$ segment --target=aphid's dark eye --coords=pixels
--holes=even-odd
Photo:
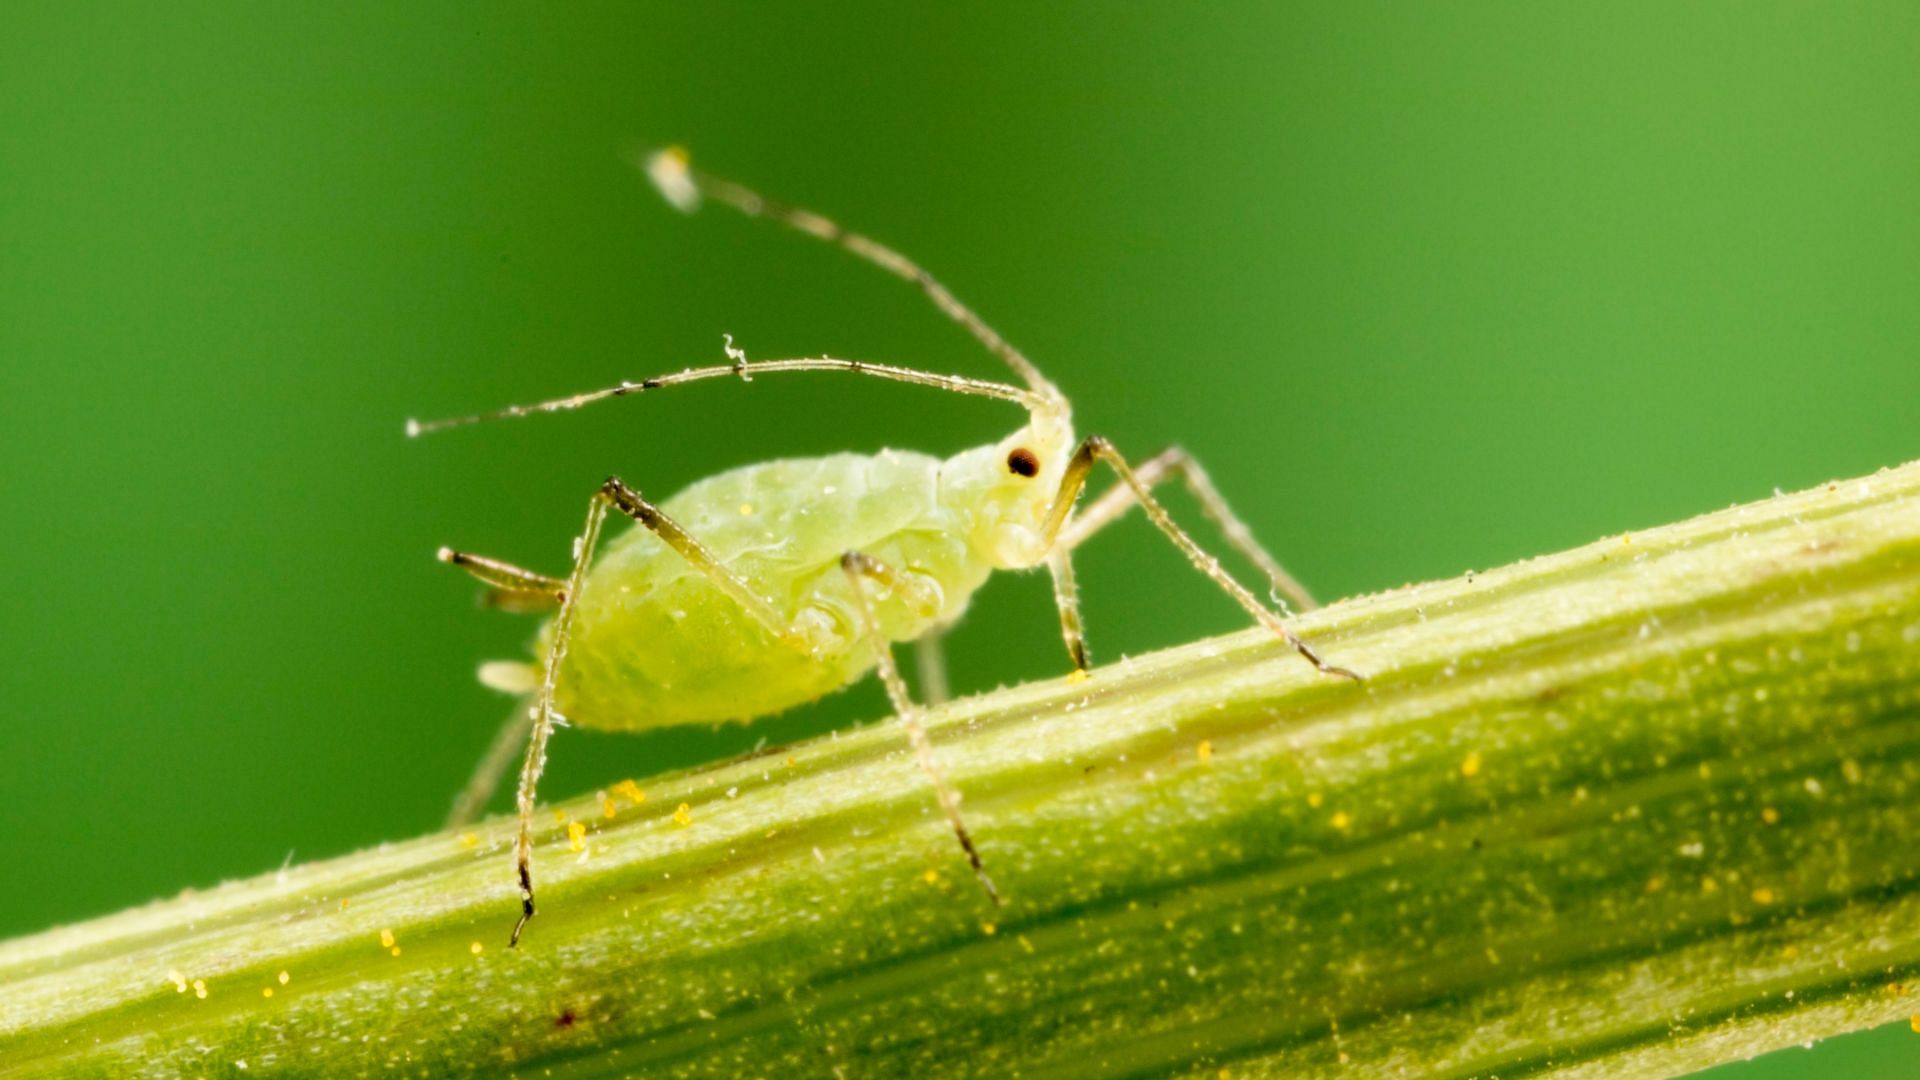
[[[1032,451],[1025,448],[1017,448],[1010,453],[1006,464],[1010,472],[1023,477],[1032,477],[1036,475],[1039,469],[1039,463],[1036,456]]]

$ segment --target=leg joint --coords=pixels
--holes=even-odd
[[[841,562],[843,569],[875,580],[886,586],[897,582],[896,571],[892,566],[863,552],[850,550],[842,554]]]
[[[604,499],[623,514],[644,524],[651,526],[663,519],[661,513],[636,490],[617,476],[609,476],[598,489],[597,496]]]

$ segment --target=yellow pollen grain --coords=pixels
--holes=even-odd
[[[184,993],[187,988],[187,983],[184,975],[176,970],[169,970],[167,977],[170,981],[174,983],[177,992]]]
[[[1309,806],[1318,809],[1323,803],[1323,797],[1321,793],[1316,791],[1308,793],[1306,800]]]
[[[586,833],[586,826],[579,822],[570,822],[567,827],[570,849],[576,853],[585,849],[584,840]]]
[[[400,956],[402,951],[400,946],[396,945],[390,949],[390,954],[395,957]]]
[[[1087,681],[1090,677],[1089,673],[1083,669],[1077,668],[1066,677],[1066,682],[1075,684]]]
[[[1196,749],[1196,755],[1198,760],[1203,763],[1209,763],[1213,756],[1213,747],[1210,740],[1202,740],[1198,745]]]
[[[785,760],[786,767],[793,768],[797,763],[795,757],[789,755]]]
[[[613,789],[615,793],[625,798],[636,807],[644,803],[646,796],[643,790],[631,779],[626,779],[614,785]]]
[[[617,815],[617,805],[611,798],[603,799],[603,817],[607,819],[614,819]]]
[[[993,923],[981,923],[981,929],[984,935],[989,936],[994,936],[997,932],[997,925]]]
[[[939,875],[934,869],[927,869],[923,875],[923,880],[930,885],[936,885],[939,881]]]
[[[1910,1017],[1910,1026],[1915,1033],[1920,1033],[1920,1013]]]
[[[263,987],[261,991],[263,998],[271,998],[274,994],[274,989],[271,987]]]
[[[346,898],[342,898],[339,905],[342,910],[349,908],[350,900]]]
[[[1762,810],[1761,816],[1764,822],[1769,825],[1777,824],[1779,820],[1779,813],[1774,807],[1767,807]]]
[[[739,512],[741,516],[751,516],[754,512],[754,506],[749,502],[742,502],[739,507]]]
[[[1655,893],[1661,891],[1665,885],[1665,878],[1657,875],[1648,879],[1644,887],[1644,891],[1649,894]]]
[[[1472,778],[1480,773],[1482,765],[1482,758],[1478,749],[1470,752],[1460,764],[1460,772],[1463,777]]]
[[[196,997],[204,1001],[208,996],[208,987],[204,980],[199,979],[195,979],[192,983]]]
[[[682,802],[676,808],[672,816],[675,823],[680,827],[687,827],[691,825],[693,820],[689,804]]]
[[[1352,818],[1345,810],[1335,812],[1331,819],[1331,823],[1334,828],[1342,830],[1349,828],[1352,823]]]
[[[478,941],[474,941],[470,943],[469,950],[472,955],[479,955],[484,951],[484,947],[482,943]]]
[[[281,970],[276,977],[280,985],[285,986],[290,982],[290,976],[289,972],[285,970]]]
[[[1765,887],[1753,889],[1751,896],[1754,902],[1763,906],[1770,905],[1778,898],[1772,889]]]
[[[556,809],[552,811],[556,824],[566,824],[568,820],[568,816],[564,810]]]
[[[1024,951],[1030,954],[1035,953],[1035,948],[1031,941],[1024,935],[1018,935],[1016,939]]]
[[[396,940],[392,930],[384,927],[379,934],[381,944],[383,948],[391,948],[395,946]]]
[[[475,833],[469,832],[464,832],[459,837],[459,841],[462,846],[468,848],[474,848],[479,842],[479,838]]]

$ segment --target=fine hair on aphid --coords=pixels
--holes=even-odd
[[[523,697],[456,801],[450,825],[477,816],[516,754],[521,754],[514,856],[522,908],[509,942],[515,946],[536,910],[532,868],[534,798],[552,730],[559,722],[614,731],[755,720],[819,698],[877,671],[940,807],[987,898],[1001,903],[994,886],[891,652],[893,643],[914,642],[922,649],[922,696],[937,704],[946,694],[938,643],[993,571],[1048,568],[1072,679],[1090,677],[1071,559],[1072,550],[1135,506],[1204,575],[1320,673],[1358,681],[1359,675],[1327,662],[1283,621],[1288,607],[1311,609],[1314,599],[1252,536],[1192,457],[1174,446],[1132,466],[1105,438],[1075,435],[1068,399],[1037,367],[915,262],[870,238],[693,167],[684,151],[671,147],[645,157],[644,169],[671,205],[690,214],[709,199],[834,245],[913,284],[1008,368],[1017,381],[1003,382],[830,356],[751,360],[727,338],[724,364],[687,368],[549,401],[438,421],[406,423],[410,437],[484,421],[571,410],[606,399],[647,394],[701,380],[810,372],[858,375],[1009,402],[1025,411],[1026,421],[1003,439],[944,458],[901,450],[771,460],[723,471],[656,503],[620,477],[608,477],[592,493],[568,573],[557,578],[476,554],[442,548],[438,557],[481,580],[490,606],[547,616],[528,661],[495,661],[480,667],[483,683]],[[1152,489],[1179,479],[1228,543],[1265,575],[1279,611],[1241,584],[1164,509]],[[1105,464],[1118,480],[1079,512],[1075,508],[1095,466]],[[602,537],[610,511],[634,522],[618,536]]]

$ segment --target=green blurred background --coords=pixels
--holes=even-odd
[[[1883,4],[967,5],[667,5],[588,7],[9,4],[0,36],[0,418],[0,820],[11,852],[2,936],[433,828],[508,705],[472,681],[477,661],[520,654],[532,624],[475,608],[473,584],[430,559],[444,542],[559,571],[594,484],[612,471],[659,495],[719,468],[771,456],[899,445],[946,452],[994,438],[1018,418],[1003,407],[848,379],[767,378],[407,442],[402,420],[464,412],[720,360],[723,330],[760,358],[821,352],[995,375],[994,363],[905,288],[835,253],[716,210],[688,219],[665,208],[627,162],[636,146],[684,140],[703,163],[867,229],[932,266],[1075,395],[1080,423],[1138,454],[1183,441],[1292,569],[1329,597],[1457,573],[1920,457],[1920,6]],[[1081,570],[1095,653],[1110,658],[1238,627],[1242,620],[1136,520],[1089,550]],[[871,685],[756,727],[558,738],[547,792],[558,796],[883,714],[882,695]],[[962,691],[1061,671],[1045,582],[1028,576],[990,587],[951,646]],[[1732,1077],[1913,1074],[1920,1037],[1889,1029],[1725,1070]]]

